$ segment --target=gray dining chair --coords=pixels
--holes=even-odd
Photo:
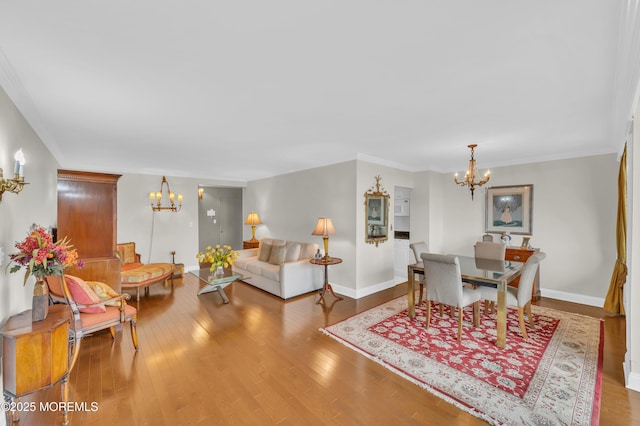
[[[518,319],[523,338],[528,340],[524,319],[524,313],[526,313],[531,328],[535,328],[533,317],[531,311],[531,303],[533,282],[540,262],[547,256],[542,252],[538,252],[529,257],[522,270],[519,283],[517,288],[511,287],[507,287],[506,298],[507,306],[516,306],[518,310]],[[483,286],[478,289],[483,299],[495,303],[497,302],[498,292],[496,288]]]
[[[506,245],[501,243],[493,242],[477,241],[474,247],[474,257],[483,259],[487,259],[504,260],[506,251]]]
[[[426,293],[427,311],[426,328],[429,328],[431,317],[431,302],[448,305],[458,310],[458,326],[457,341],[461,340],[463,321],[463,310],[465,306],[473,305],[473,323],[475,327],[479,326],[479,306],[481,298],[481,293],[477,290],[463,287],[460,266],[457,256],[451,255],[444,255],[428,253],[422,253],[420,255],[424,265],[426,284]]]
[[[410,247],[413,251],[416,262],[422,262],[421,256],[420,258],[421,253],[425,253],[428,252],[427,244],[424,242],[416,242],[410,244]],[[425,283],[425,279],[423,275],[419,275],[419,296],[416,302],[416,306],[421,303],[424,292]]]

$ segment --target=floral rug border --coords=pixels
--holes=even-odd
[[[601,393],[603,337],[603,322],[599,319],[532,305],[533,315],[546,315],[559,320],[559,324],[545,352],[540,359],[538,368],[523,399],[501,390],[457,370],[422,356],[399,344],[366,329],[406,309],[408,303],[405,295],[319,330],[323,333],[435,395],[463,410],[492,424],[561,424],[598,425]],[[557,380],[566,380],[563,361],[575,363],[580,356],[584,357],[583,371],[577,381],[575,389],[561,389]],[[568,400],[570,407],[560,407],[572,413],[558,416],[554,411],[554,403],[560,405]],[[585,353],[571,354],[573,350],[581,350],[580,345],[573,345],[572,340],[587,339]],[[372,352],[364,347],[366,342],[387,350]],[[469,394],[479,397],[470,400]],[[365,336],[364,340],[354,335]],[[596,330],[588,329],[595,326]]]

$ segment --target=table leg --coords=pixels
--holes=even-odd
[[[330,283],[328,281],[328,265],[324,265],[324,283],[323,287],[320,291],[319,296],[320,296],[316,304],[319,304],[323,299],[324,301],[324,296],[327,290],[329,290],[332,295],[337,299],[339,300],[343,300],[343,298],[335,294]]]
[[[223,288],[219,285],[213,285],[207,284],[197,292],[197,295],[201,295],[207,293],[215,291],[220,295],[224,303],[227,304],[229,303],[229,300]]]
[[[67,407],[68,397],[68,389],[67,385],[68,377],[68,372],[63,378],[61,384],[61,388],[62,400],[65,404],[63,411],[63,417],[62,424],[63,426],[67,426],[69,424],[68,417],[68,411]]]
[[[502,282],[497,285],[497,321],[496,325],[497,329],[497,338],[496,345],[500,348],[504,348],[506,344],[506,317],[507,313],[506,300],[506,283]]]
[[[407,291],[408,301],[408,318],[415,318],[415,274],[411,265],[408,265],[408,287]]]

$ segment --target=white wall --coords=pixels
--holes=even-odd
[[[617,177],[618,163],[615,154],[497,168],[492,169],[491,186],[533,184],[533,234],[530,245],[540,248],[548,257],[541,263],[541,287],[543,296],[601,306],[607,291],[616,256],[615,239],[615,228],[617,197]],[[468,189],[457,187],[451,178],[443,180],[442,209],[444,213],[444,227],[442,252],[473,255],[472,242],[480,238],[484,231],[485,188],[476,191],[475,200],[471,200]],[[515,235],[512,244],[519,245],[522,239]]]
[[[355,241],[356,253],[356,270],[355,293],[347,294],[352,297],[362,297],[392,286],[394,285],[394,257],[395,248],[393,234],[395,228],[393,211],[395,199],[394,188],[398,186],[413,188],[414,184],[413,173],[363,161],[357,161],[357,189],[353,200],[356,223],[356,237]],[[390,227],[388,240],[377,245],[366,243],[365,193],[371,189],[376,190],[376,176],[381,176],[381,191],[386,191],[390,195],[389,216]]]
[[[0,247],[3,251],[0,255],[0,324],[4,324],[8,317],[31,308],[34,278],[30,277],[27,285],[23,286],[24,269],[11,275],[7,270],[8,255],[16,252],[15,243],[24,239],[33,223],[46,227],[55,226],[57,218],[57,171],[59,165],[2,89],[0,87],[0,163],[5,179],[13,176],[14,153],[22,147],[26,162],[24,167],[25,179],[29,184],[18,194],[5,192],[0,203]],[[0,419],[0,425],[6,424],[4,414]],[[0,384],[3,376],[0,372]]]
[[[31,225],[35,223],[46,228],[56,226],[57,214],[57,170],[59,165],[2,89],[0,89],[0,164],[5,178],[13,177],[14,153],[22,147],[26,162],[24,168],[25,179],[28,183],[20,194],[5,192],[0,203],[0,246],[5,254],[0,257],[0,318],[2,322],[11,315],[31,308],[32,291],[34,279],[30,278],[26,287],[23,287],[24,270],[10,275],[7,269],[8,255],[16,252],[15,243],[25,238]]]
[[[628,272],[627,281],[624,287],[624,304],[626,316],[626,327],[627,349],[624,362],[625,378],[626,386],[640,392],[640,335],[637,330],[640,319],[640,293],[637,288],[640,284],[640,149],[638,141],[640,137],[640,122],[634,121],[632,140],[627,143],[627,191],[628,195],[627,218],[627,258]],[[640,117],[640,105],[636,112],[636,117]]]
[[[172,192],[184,195],[183,206],[179,212],[161,211],[155,212],[151,209],[148,196],[151,191],[160,191],[162,176],[135,174],[125,174],[118,180],[117,237],[119,243],[134,241],[136,245],[136,251],[141,254],[141,262],[171,262],[171,250],[176,252],[175,259],[176,263],[183,263],[186,270],[197,269],[198,235],[198,185],[229,187],[242,187],[245,183],[166,176]]]
[[[248,182],[243,201],[244,217],[250,211],[257,211],[263,224],[256,227],[256,239],[268,237],[295,241],[317,243],[323,251],[322,237],[311,235],[319,217],[330,217],[337,233],[329,238],[329,254],[343,259],[343,263],[331,267],[330,278],[337,288],[343,286],[353,288],[356,278],[355,255],[356,221],[353,202],[355,193],[356,175],[355,161],[351,161],[269,178]],[[245,239],[250,239],[250,227],[246,226]]]

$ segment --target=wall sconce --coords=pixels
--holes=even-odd
[[[490,172],[488,169],[486,172],[483,179],[478,182],[475,181],[475,176],[479,174],[478,171],[474,154],[474,148],[477,147],[477,144],[471,144],[467,147],[471,149],[471,156],[467,170],[463,181],[458,181],[458,175],[459,174],[455,173],[454,178],[455,183],[462,186],[469,186],[471,193],[471,197],[473,201],[475,186],[481,186],[488,182],[490,178]]]
[[[204,189],[203,187],[199,187],[198,190],[198,199],[201,200],[203,199],[203,195]]]
[[[328,243],[329,235],[335,235],[335,229],[330,218],[319,218],[315,228],[312,233],[312,235],[323,236],[324,250],[325,253],[323,259],[327,261],[331,259],[328,253]]]
[[[150,203],[153,211],[158,211],[167,210],[171,211],[176,212],[180,210],[182,205],[183,197],[181,194],[178,194],[178,206],[175,205],[175,195],[170,189],[168,182],[163,175],[160,192],[150,192],[149,195]],[[162,201],[165,184],[167,197],[164,198],[169,200],[169,204],[162,205]]]
[[[256,212],[249,212],[247,218],[245,222],[246,225],[251,225],[252,235],[252,239],[249,241],[253,242],[257,242],[258,241],[255,237],[255,229],[256,225],[261,224],[262,224],[258,215]]]
[[[2,194],[6,191],[13,193],[20,193],[24,187],[28,183],[24,182],[24,169],[25,159],[21,148],[14,155],[15,162],[13,178],[11,179],[4,179],[2,167],[0,170],[0,203],[2,200]]]

